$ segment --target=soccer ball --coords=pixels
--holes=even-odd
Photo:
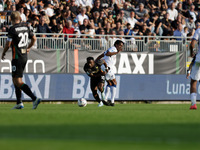
[[[78,106],[81,107],[85,107],[87,104],[87,100],[85,98],[82,98],[78,99]]]

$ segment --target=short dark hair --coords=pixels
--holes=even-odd
[[[121,43],[125,44],[124,43],[122,40],[116,40],[114,44],[114,46],[119,45]]]
[[[87,62],[91,60],[95,60],[94,59],[93,57],[87,57],[86,61],[87,59]]]

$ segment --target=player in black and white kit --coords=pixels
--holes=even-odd
[[[94,59],[93,57],[89,57],[87,58],[87,62],[84,66],[84,70],[86,73],[90,78],[90,87],[92,91],[93,95],[93,96],[95,99],[99,104],[98,106],[100,107],[104,105],[109,105],[108,103],[104,101],[105,97],[104,92],[105,74],[106,74],[108,70],[107,65],[103,60],[94,61]],[[97,92],[97,91],[98,89],[101,93],[101,98],[102,98],[101,100]]]
[[[15,91],[17,99],[17,105],[14,106],[13,109],[20,109],[24,108],[24,106],[21,99],[21,90],[25,93],[32,99],[33,103],[33,109],[36,109],[41,100],[41,99],[36,97],[32,92],[27,84],[25,84],[22,80],[23,75],[23,71],[26,65],[27,59],[27,52],[29,52],[31,47],[33,46],[36,40],[36,38],[25,23],[21,23],[21,20],[20,13],[16,11],[11,13],[11,17],[12,25],[9,30],[8,35],[7,41],[4,48],[1,59],[4,60],[5,58],[6,53],[11,45],[12,49],[12,76],[15,89]],[[31,43],[29,45],[28,42],[29,39],[31,39]]]
[[[111,101],[110,105],[113,106],[114,106],[114,102],[116,93],[116,89],[117,83],[115,76],[114,70],[114,66],[116,62],[116,55],[122,51],[124,45],[124,41],[119,39],[115,41],[114,46],[110,47],[110,48],[100,55],[98,56],[96,60],[98,60],[102,58],[107,64],[109,68],[109,70],[107,74],[105,76],[106,80],[108,84],[107,83],[107,88],[105,98],[105,100],[106,102],[110,93],[110,89],[112,89]]]

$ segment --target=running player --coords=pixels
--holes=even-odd
[[[104,60],[102,60],[94,61],[94,59],[93,57],[89,57],[87,58],[87,62],[84,66],[84,70],[86,73],[90,78],[90,87],[92,91],[93,95],[93,96],[95,99],[99,104],[98,106],[100,107],[104,105],[108,105],[108,103],[103,99],[105,99],[104,90],[105,74],[106,74],[108,70],[107,69],[107,65]],[[101,96],[102,100],[99,98],[98,92],[97,94],[97,89],[101,92]],[[102,65],[104,65],[105,70],[103,69]],[[103,105],[102,103],[103,101]]]
[[[110,48],[99,56],[98,56],[96,60],[98,60],[102,58],[104,59],[108,66],[110,68],[108,72],[105,76],[107,83],[105,99],[106,102],[110,93],[110,89],[112,89],[111,103],[109,104],[112,106],[114,106],[114,102],[116,93],[116,87],[117,83],[114,72],[114,65],[116,62],[116,55],[121,52],[124,44],[125,43],[121,40],[116,40],[113,47]]]
[[[29,52],[31,47],[33,46],[36,40],[36,38],[33,34],[29,29],[27,25],[23,23],[21,23],[21,20],[20,13],[16,11],[11,13],[11,21],[13,26],[11,26],[9,30],[8,35],[7,41],[4,48],[1,59],[4,60],[5,58],[6,53],[11,45],[12,47],[12,75],[13,83],[15,88],[15,92],[17,100],[17,105],[14,106],[13,109],[20,109],[24,108],[24,106],[21,99],[21,90],[25,93],[32,99],[33,103],[33,109],[36,109],[41,100],[34,95],[27,84],[26,84],[22,81],[23,73],[27,60],[27,52]],[[31,39],[31,43],[29,45],[28,43],[28,39]]]
[[[196,56],[192,62],[193,66],[192,64],[191,74],[190,76],[191,78],[190,88],[191,100],[191,105],[190,109],[197,109],[196,103],[197,91],[197,83],[200,79],[200,37],[199,39],[200,33],[200,29],[197,29],[195,32],[192,40],[190,46],[191,55],[195,55],[192,53],[194,53],[195,45],[198,40],[199,45],[198,47],[198,51],[196,55]],[[191,73],[189,72],[188,72],[186,73]]]

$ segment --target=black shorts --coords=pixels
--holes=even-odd
[[[23,72],[26,65],[27,59],[13,59],[12,62],[12,77],[23,77]]]
[[[100,76],[98,77],[91,77],[90,83],[91,89],[93,89],[97,86],[98,86],[99,83],[104,83],[105,81],[105,76]]]

